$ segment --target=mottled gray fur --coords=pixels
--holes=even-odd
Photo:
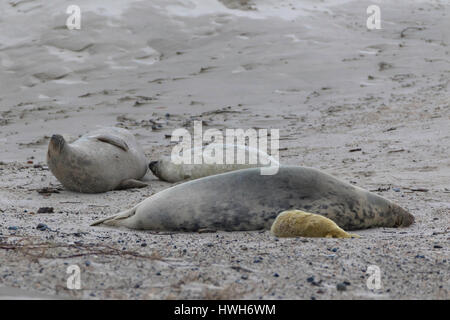
[[[282,166],[276,175],[261,176],[259,168],[246,169],[202,178],[171,187],[148,198],[133,208],[108,218],[97,221],[93,225],[103,224],[117,226],[123,226],[134,229],[174,231],[197,231],[201,229],[207,229],[231,231],[269,229],[278,214],[284,210],[297,209],[322,215],[331,219],[344,230],[351,230],[375,227],[392,227],[407,226],[414,222],[414,217],[399,206],[377,195],[339,180],[316,169],[296,166]]]

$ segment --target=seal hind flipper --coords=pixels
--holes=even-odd
[[[117,186],[116,190],[121,190],[133,188],[142,188],[148,186],[148,184],[142,181],[134,179],[128,179],[123,181]]]
[[[96,226],[102,224],[113,226],[120,226],[121,224],[120,225],[121,220],[127,219],[135,214],[137,207],[133,208],[108,217],[98,220],[92,223],[90,226]]]
[[[129,148],[126,142],[123,140],[121,138],[110,135],[99,135],[91,137],[103,142],[108,143],[121,149],[128,152]]]

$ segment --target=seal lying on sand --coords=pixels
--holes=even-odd
[[[276,175],[261,175],[259,168],[245,169],[202,178],[177,185],[153,195],[132,208],[107,218],[95,222],[91,225],[104,224],[114,226],[124,226],[129,228],[165,231],[197,231],[202,229],[231,231],[269,229],[279,212],[293,208],[322,215],[334,221],[337,225],[345,230],[351,230],[375,227],[406,227],[414,222],[414,217],[399,206],[377,195],[339,180],[327,174],[312,168],[293,166],[281,166]]]
[[[359,235],[350,234],[341,229],[335,222],[323,216],[306,212],[299,210],[291,210],[289,211],[284,211],[279,214],[273,223],[271,229],[272,234],[278,237],[314,237],[337,238],[359,238]]]
[[[57,179],[69,190],[86,193],[95,193],[104,192],[116,189],[122,189],[148,186],[140,180],[146,174],[148,162],[141,148],[132,134],[124,129],[112,127],[106,127],[87,134],[69,145],[61,135],[53,135],[49,143],[47,157],[48,166]]]
[[[278,161],[264,152],[257,149],[246,147],[248,146],[234,145],[211,144],[205,147],[212,149],[219,148],[223,155],[220,160],[221,163],[215,163],[214,157],[204,152],[204,147],[200,148],[194,148],[184,151],[189,155],[193,154],[197,149],[201,149],[203,163],[199,164],[185,164],[180,156],[176,155],[159,160],[150,162],[149,167],[153,174],[163,181],[172,182],[177,182],[190,179],[196,179],[208,176],[247,168],[262,167],[268,166],[261,169],[263,174],[275,174],[280,165]],[[245,154],[248,154],[248,159],[254,158],[256,160],[254,164],[248,163],[237,163],[237,160],[233,163],[226,163],[225,154],[230,151],[234,158],[236,149],[236,153],[243,150],[243,160],[245,160]]]

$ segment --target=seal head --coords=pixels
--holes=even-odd
[[[392,216],[395,217],[395,221],[393,227],[407,227],[411,225],[415,222],[415,219],[413,215],[401,207],[393,203],[392,202],[391,207]]]
[[[151,161],[149,164],[149,168],[155,176],[159,176],[160,175],[159,170],[159,161]]]
[[[48,156],[51,157],[55,155],[59,155],[62,151],[66,144],[66,142],[62,135],[57,134],[53,134],[51,138],[49,143],[48,150]]]

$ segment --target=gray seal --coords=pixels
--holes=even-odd
[[[258,167],[266,167],[261,169],[261,173],[266,175],[275,174],[280,164],[275,158],[260,150],[243,145],[211,144],[206,148],[220,148],[224,155],[229,151],[234,156],[236,150],[243,151],[243,160],[241,164],[237,161],[230,163],[226,163],[225,158],[217,164],[215,159],[207,153],[203,153],[204,147],[201,148],[202,152],[202,163],[196,164],[187,164],[183,163],[183,159],[177,155],[173,155],[159,160],[150,162],[149,167],[153,174],[163,181],[172,182],[179,182],[185,180],[191,180],[222,173],[243,169]],[[249,159],[253,156],[257,161],[253,164],[245,162],[245,155],[247,154]],[[186,151],[188,155],[193,154],[197,148],[193,148]],[[236,160],[236,158],[231,159]]]
[[[87,193],[98,193],[118,189],[144,187],[148,184],[138,180],[144,177],[147,171],[148,162],[141,148],[133,135],[125,129],[112,127],[105,127],[87,134],[70,144],[60,135],[53,135],[50,140],[47,155],[47,162],[50,170],[66,189],[73,191]]]
[[[245,169],[211,176],[180,184],[153,195],[132,208],[107,218],[96,221],[92,225],[124,226],[128,228],[161,231],[186,231],[213,230],[236,231],[270,229],[273,222],[281,211],[293,209],[302,210],[322,215],[334,221],[337,225],[345,230],[352,230],[376,227],[405,227],[414,223],[414,217],[404,209],[388,200],[368,191],[341,181],[327,174],[312,168],[296,166],[281,166],[276,175],[261,175],[258,168]]]

